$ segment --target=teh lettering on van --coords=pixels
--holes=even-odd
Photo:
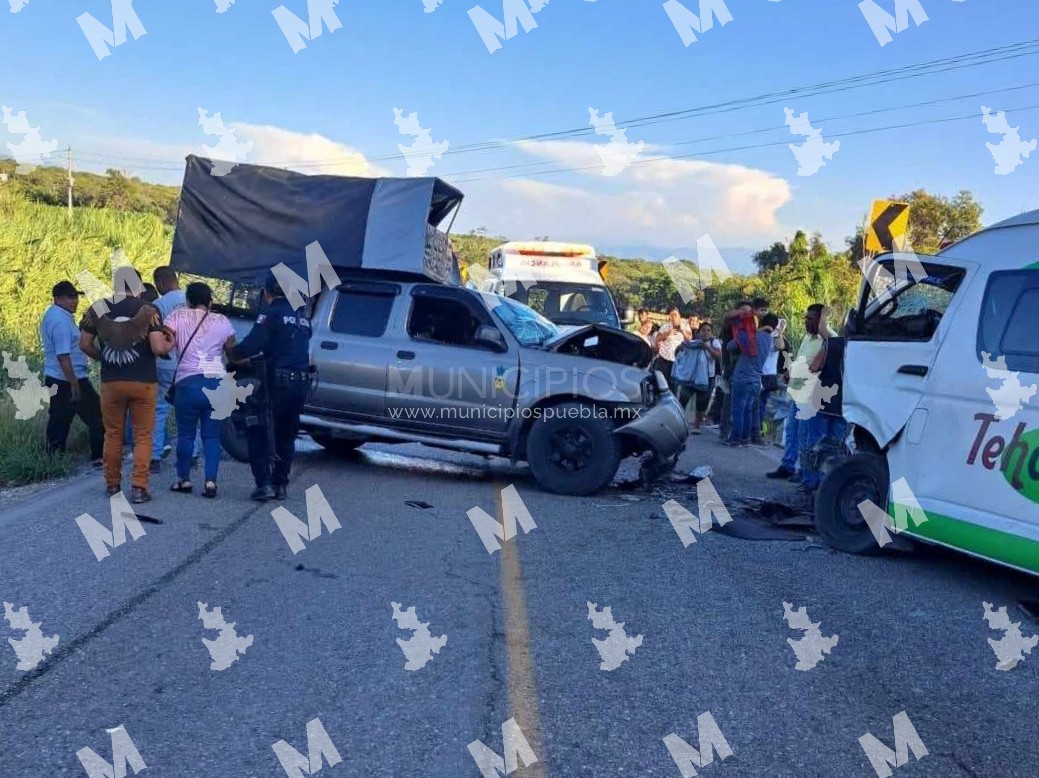
[[[965,464],[974,465],[980,453],[980,464],[989,471],[995,469],[998,462],[1000,471],[1005,473],[1010,465],[1015,453],[1019,454],[1010,480],[1013,487],[1020,492],[1024,489],[1025,484],[1021,476],[1026,464],[1029,478],[1033,480],[1039,480],[1039,446],[1034,449],[1025,441],[1021,439],[1026,429],[1026,422],[1019,422],[1009,444],[1002,435],[995,434],[986,440],[990,425],[997,420],[995,415],[988,413],[975,414],[974,419],[982,422]]]

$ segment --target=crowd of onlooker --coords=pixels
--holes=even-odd
[[[779,389],[787,390],[797,402],[789,402],[783,423],[783,457],[779,467],[766,475],[770,478],[796,480],[801,491],[811,494],[821,481],[811,452],[823,438],[843,439],[848,428],[841,415],[841,367],[843,360],[843,340],[828,326],[826,308],[820,304],[809,305],[804,318],[805,335],[793,353],[786,334],[787,322],[770,312],[767,299],[744,300],[723,316],[716,331],[713,324],[693,314],[685,318],[677,308],[670,310],[662,326],[654,322],[652,312],[642,308],[631,328],[649,344],[654,354],[653,368],[661,372],[692,422],[691,433],[699,436],[705,427],[719,430],[721,445],[732,447],[762,445],[763,421],[769,409],[769,398]],[[826,400],[816,386],[836,387],[836,393]]]
[[[115,272],[116,295],[89,307],[77,322],[75,316],[83,293],[67,280],[52,288],[53,302],[42,315],[40,328],[46,386],[56,388],[49,405],[46,434],[48,451],[64,451],[72,420],[78,415],[88,428],[91,459],[103,472],[109,496],[121,492],[124,445],[132,448],[131,502],[140,503],[150,500],[149,476],[161,472],[161,462],[170,449],[167,445],[167,420],[172,409],[177,421],[176,480],[171,490],[189,493],[193,487],[188,475],[201,450],[204,461],[203,495],[215,498],[220,447],[219,438],[220,422],[212,417],[212,407],[205,391],[215,391],[220,380],[206,374],[206,369],[220,364],[236,342],[229,319],[211,310],[212,290],[204,283],[191,283],[182,291],[176,273],[169,267],[159,267],[153,274],[154,284],[145,284],[133,268],[123,267]],[[89,359],[99,362],[100,392],[96,391],[89,375]]]

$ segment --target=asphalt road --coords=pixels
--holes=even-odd
[[[0,519],[0,600],[26,607],[45,635],[59,635],[55,651],[32,671],[18,670],[15,650],[0,643],[0,777],[83,776],[76,752],[87,747],[112,760],[111,729],[122,724],[147,766],[143,776],[285,776],[272,745],[281,739],[307,755],[307,723],[318,718],[343,761],[316,775],[475,778],[482,775],[466,746],[477,740],[502,753],[502,724],[513,717],[538,760],[514,776],[682,776],[662,739],[673,732],[698,748],[697,718],[709,710],[733,754],[695,769],[714,776],[876,776],[858,740],[868,732],[893,748],[893,717],[904,710],[929,753],[894,770],[898,776],[1034,776],[1039,768],[1036,708],[1039,649],[1010,672],[998,671],[981,603],[1004,606],[1026,635],[1039,633],[1039,624],[1018,603],[1039,598],[1032,579],[935,549],[871,558],[843,556],[800,534],[792,540],[750,541],[711,530],[685,548],[660,507],[670,496],[695,511],[695,488],[672,485],[645,492],[614,489],[592,498],[561,498],[539,492],[521,465],[410,446],[373,446],[346,460],[309,449],[299,457],[286,508],[306,522],[305,489],[318,484],[342,528],[313,538],[294,556],[267,506],[249,504],[246,467],[225,462],[218,500],[169,494],[170,468],[154,481],[155,502],[141,508],[145,533],[97,561],[74,519],[84,512],[111,526],[100,475],[91,473],[3,508]],[[773,452],[723,449],[709,434],[692,440],[679,469],[711,463],[715,484],[734,517],[741,513],[740,496],[776,496],[793,489],[761,479]],[[500,490],[514,484],[537,526],[489,554],[466,514],[475,506],[501,518]],[[801,608],[839,643],[812,670],[796,670],[783,601]],[[226,670],[212,670],[197,602],[216,607],[252,645]],[[446,644],[423,668],[409,672],[397,640],[412,636],[393,621],[392,601],[411,608]],[[641,645],[616,670],[604,671],[593,638],[608,638],[588,619],[588,602],[605,607]],[[0,620],[0,639],[24,636]]]

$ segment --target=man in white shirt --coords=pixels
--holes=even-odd
[[[804,421],[797,419],[798,407],[796,402],[791,402],[784,428],[784,455],[780,465],[776,470],[766,473],[766,478],[777,479],[794,479],[797,473],[797,467],[800,462],[807,433],[807,426]],[[818,303],[809,306],[806,312],[804,321],[806,333],[797,351],[794,361],[804,359],[807,365],[811,365],[814,359],[823,348],[824,340],[819,331],[819,326],[823,305]],[[790,378],[789,391],[797,391],[803,388],[804,378]],[[829,329],[827,334],[832,337],[836,337],[836,333]],[[787,371],[791,370],[792,365],[788,364]]]
[[[676,349],[684,342],[692,339],[692,332],[687,322],[683,320],[680,311],[674,307],[669,313],[669,319],[656,334],[655,339],[657,347],[657,359],[654,367],[663,374],[673,392],[678,391],[672,380],[672,375],[676,354]]]

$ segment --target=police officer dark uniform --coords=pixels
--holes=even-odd
[[[261,502],[271,498],[284,500],[299,426],[299,418],[310,387],[309,343],[311,336],[311,324],[303,309],[293,310],[276,278],[271,272],[265,280],[263,298],[267,304],[246,337],[232,349],[232,360],[237,361],[263,354],[263,366],[260,375],[270,407],[269,415],[264,408],[258,415],[258,423],[248,426],[247,435],[251,468],[256,486],[250,498]],[[274,456],[273,469],[270,460],[271,437],[273,438]],[[273,436],[267,426],[272,423]]]

